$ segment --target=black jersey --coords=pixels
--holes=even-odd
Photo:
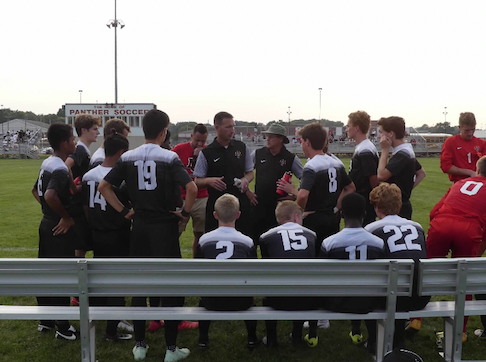
[[[319,256],[323,258],[358,260],[367,260],[384,258],[384,245],[383,240],[361,228],[344,228],[343,230],[325,239],[322,243]],[[366,313],[373,310],[379,302],[379,299],[374,297],[333,297],[325,299],[325,307],[331,310],[341,312],[362,313]]]
[[[82,142],[78,141],[75,152],[68,157],[74,160],[74,164],[71,169],[72,175],[74,180],[79,177],[81,180],[84,175],[89,169],[90,161],[90,152],[86,145]],[[68,211],[70,215],[74,217],[78,216],[83,215],[83,207],[82,205],[83,201],[81,192],[71,196],[71,204]]]
[[[49,207],[44,198],[45,193],[48,189],[52,189],[56,191],[57,195],[63,206],[67,209],[70,203],[69,184],[69,171],[62,159],[56,156],[51,156],[42,162],[38,178],[35,184],[41,202],[42,210],[44,217],[51,220],[58,221],[62,218],[56,212]]]
[[[416,171],[422,168],[419,162],[416,160],[412,145],[408,143],[404,143],[394,148],[392,155],[386,167],[386,169],[393,175],[386,181],[391,184],[394,183],[401,189],[402,195],[402,201],[407,201],[410,199],[415,179],[415,175]]]
[[[83,177],[83,204],[88,207],[88,221],[91,229],[98,231],[113,231],[123,229],[129,229],[131,222],[117,212],[103,197],[98,190],[99,184],[112,168],[110,167],[104,167],[100,165],[87,172]],[[128,194],[124,183],[121,188],[113,187],[113,190],[119,199],[125,206],[129,207]]]
[[[336,206],[339,195],[344,187],[351,183],[351,181],[346,172],[343,164],[336,156],[326,154],[324,155],[317,155],[307,162],[304,168],[303,176],[301,180],[300,189],[304,189],[310,191],[305,211],[314,211],[329,214],[334,214],[333,210]]]
[[[385,257],[396,259],[413,259],[416,261],[421,258],[427,258],[424,231],[420,224],[396,215],[389,215],[382,219],[367,225],[365,229],[380,238],[385,242]]]
[[[202,235],[198,243],[197,256],[198,257],[209,259],[237,259],[256,258],[257,256],[253,241],[250,237],[243,235],[242,233],[231,227],[220,227],[203,235]]]
[[[92,169],[103,163],[105,159],[105,152],[104,148],[99,147],[91,157],[90,161],[89,168]]]
[[[111,184],[118,187],[125,181],[135,214],[134,219],[142,218],[147,222],[161,222],[175,220],[176,216],[169,211],[175,211],[175,202],[174,191],[177,185],[184,187],[192,180],[185,169],[177,154],[171,151],[164,149],[157,145],[149,143],[130,151],[125,152],[112,170],[105,176],[105,180]]]
[[[313,258],[315,257],[315,253],[316,233],[296,223],[290,222],[286,223],[271,229],[260,236],[260,246],[263,259],[264,258],[290,259]]]
[[[378,153],[373,143],[369,140],[365,139],[357,145],[351,160],[349,170],[349,176],[355,185],[356,187],[356,192],[363,196],[367,201],[369,198],[369,193],[371,192],[372,188],[369,181],[369,177],[372,176],[377,175],[378,161],[379,163]]]

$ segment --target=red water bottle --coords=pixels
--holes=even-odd
[[[283,180],[287,182],[291,182],[292,174],[290,171],[286,171],[288,172],[285,172],[282,178]],[[277,194],[282,195],[282,196],[286,194],[286,192],[282,190],[278,189],[276,190]]]

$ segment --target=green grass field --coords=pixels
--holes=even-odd
[[[288,341],[288,334],[292,328],[289,322],[279,322],[279,349],[275,350],[262,347],[251,353],[246,350],[246,331],[242,322],[216,322],[212,324],[210,335],[211,343],[209,351],[201,352],[197,349],[198,330],[183,331],[179,334],[178,345],[190,348],[192,353],[187,361],[238,361],[243,360],[276,362],[287,361],[371,361],[369,354],[362,348],[353,345],[348,336],[350,325],[348,321],[331,321],[331,329],[319,330],[319,345],[312,349],[307,347],[293,348]],[[7,258],[36,257],[38,240],[37,230],[41,217],[40,207],[31,195],[31,189],[37,177],[41,160],[19,160],[5,159],[0,162],[0,257]],[[55,341],[53,333],[43,334],[36,331],[37,321],[0,321],[0,361],[30,362],[75,361],[80,359],[80,342]],[[427,230],[429,212],[450,186],[447,176],[440,171],[438,158],[423,158],[419,159],[427,173],[425,180],[414,190],[412,195],[413,219],[418,222]],[[428,362],[442,361],[435,349],[435,330],[442,330],[442,320],[437,318],[424,320],[421,332],[412,339],[406,341],[407,347],[418,353]],[[133,361],[131,350],[133,342],[114,344],[100,340],[104,330],[104,323],[99,323],[97,333],[97,357],[99,361],[118,362]],[[483,359],[486,354],[486,344],[475,337],[472,332],[481,325],[478,317],[472,317],[468,323],[469,341],[463,345],[463,359]],[[162,361],[165,353],[165,343],[162,330],[154,334],[146,333],[150,348],[147,361]],[[180,239],[183,256],[189,258],[191,254],[192,231],[190,226]],[[35,298],[0,298],[1,304],[35,304]],[[264,322],[259,322],[258,327],[259,335],[264,336]],[[196,305],[196,298],[188,298],[185,304]],[[345,164],[349,165],[349,159],[343,159]]]

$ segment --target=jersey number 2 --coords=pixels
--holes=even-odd
[[[421,252],[422,248],[420,244],[413,243],[413,241],[417,240],[419,236],[416,227],[411,225],[403,225],[399,228],[394,225],[388,225],[383,227],[383,231],[386,233],[393,232],[393,234],[387,240],[388,246],[391,254],[398,251],[411,250],[417,250]],[[410,233],[404,236],[403,233],[407,231],[410,231]],[[397,244],[399,240],[404,240],[404,243]]]
[[[234,253],[234,244],[230,241],[218,241],[216,244],[216,248],[217,250],[226,248],[226,251],[225,251],[221,253],[216,256],[216,259],[228,259],[232,257]]]

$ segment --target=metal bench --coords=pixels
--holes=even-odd
[[[392,349],[395,317],[407,318],[409,313],[395,313],[397,296],[411,296],[414,265],[413,260],[383,260],[361,261],[333,260],[214,260],[192,259],[0,259],[0,295],[11,296],[79,296],[80,307],[0,306],[0,319],[67,319],[80,321],[81,343],[81,361],[86,362],[95,362],[95,330],[93,321],[122,319],[143,320],[161,319],[170,320],[249,320],[313,320],[317,319],[346,320],[355,319],[357,315],[323,310],[307,311],[282,311],[264,307],[253,307],[246,311],[226,312],[210,311],[197,307],[163,308],[89,307],[89,297],[104,296],[297,296],[378,296],[387,298],[387,310],[358,315],[360,319],[377,319],[378,323],[377,361],[381,361],[384,354]]]

